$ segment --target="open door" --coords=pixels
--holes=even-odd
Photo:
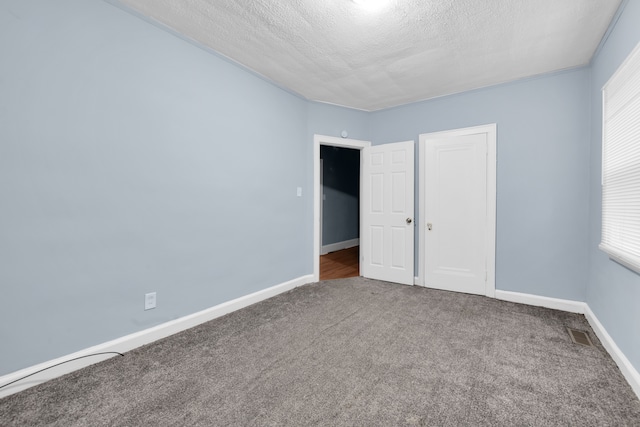
[[[408,141],[367,147],[362,150],[361,184],[362,188],[361,197],[360,269],[362,276],[369,278],[410,285],[414,284],[414,141]]]

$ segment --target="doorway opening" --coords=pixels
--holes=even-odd
[[[320,253],[320,281],[360,276],[359,266],[360,174],[360,150],[343,147],[321,145],[320,150],[321,179],[320,186],[321,197],[320,202],[321,209],[320,216],[321,227],[320,238],[321,242]]]
[[[359,253],[355,254],[357,265],[353,265],[354,252],[358,250],[360,231],[360,225],[359,202],[361,169],[360,164],[360,150],[371,145],[370,141],[363,141],[343,138],[315,135],[314,140],[314,268],[314,281],[321,281],[320,257],[324,256],[325,269],[335,269],[334,273],[340,274],[340,263],[348,264],[347,274],[354,274],[352,269],[357,268],[359,274]],[[353,236],[353,207],[348,207],[334,202],[351,200],[347,203],[352,205],[353,196],[348,194],[338,194],[345,192],[335,188],[323,190],[324,181],[328,184],[341,176],[353,176],[353,171],[343,171],[333,176],[324,175],[332,173],[329,169],[332,162],[331,157],[340,157],[345,154],[349,159],[346,163],[353,164],[353,159],[357,158],[358,168],[356,177],[357,181],[356,215],[355,224],[358,238],[344,236]],[[329,211],[322,206],[327,204],[330,211],[334,205],[338,211],[350,211],[348,220],[325,216],[324,211],[329,215]],[[348,193],[352,194],[356,192],[352,186]],[[339,158],[338,163],[346,161]],[[338,171],[335,165],[333,173]],[[327,224],[327,220],[334,223]]]

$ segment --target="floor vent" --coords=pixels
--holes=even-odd
[[[574,343],[586,346],[593,346],[592,342],[591,341],[587,332],[582,331],[569,328],[567,328],[568,331],[571,338]]]

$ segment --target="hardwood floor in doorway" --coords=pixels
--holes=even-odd
[[[320,256],[320,280],[330,280],[343,278],[356,277],[360,275],[359,270],[359,246],[354,247],[334,252]]]

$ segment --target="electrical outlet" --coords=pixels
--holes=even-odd
[[[149,293],[145,294],[145,304],[144,309],[147,310],[152,309],[156,307],[156,292],[151,292],[153,293]]]
[[[302,187],[297,187],[297,197],[302,197]]]

